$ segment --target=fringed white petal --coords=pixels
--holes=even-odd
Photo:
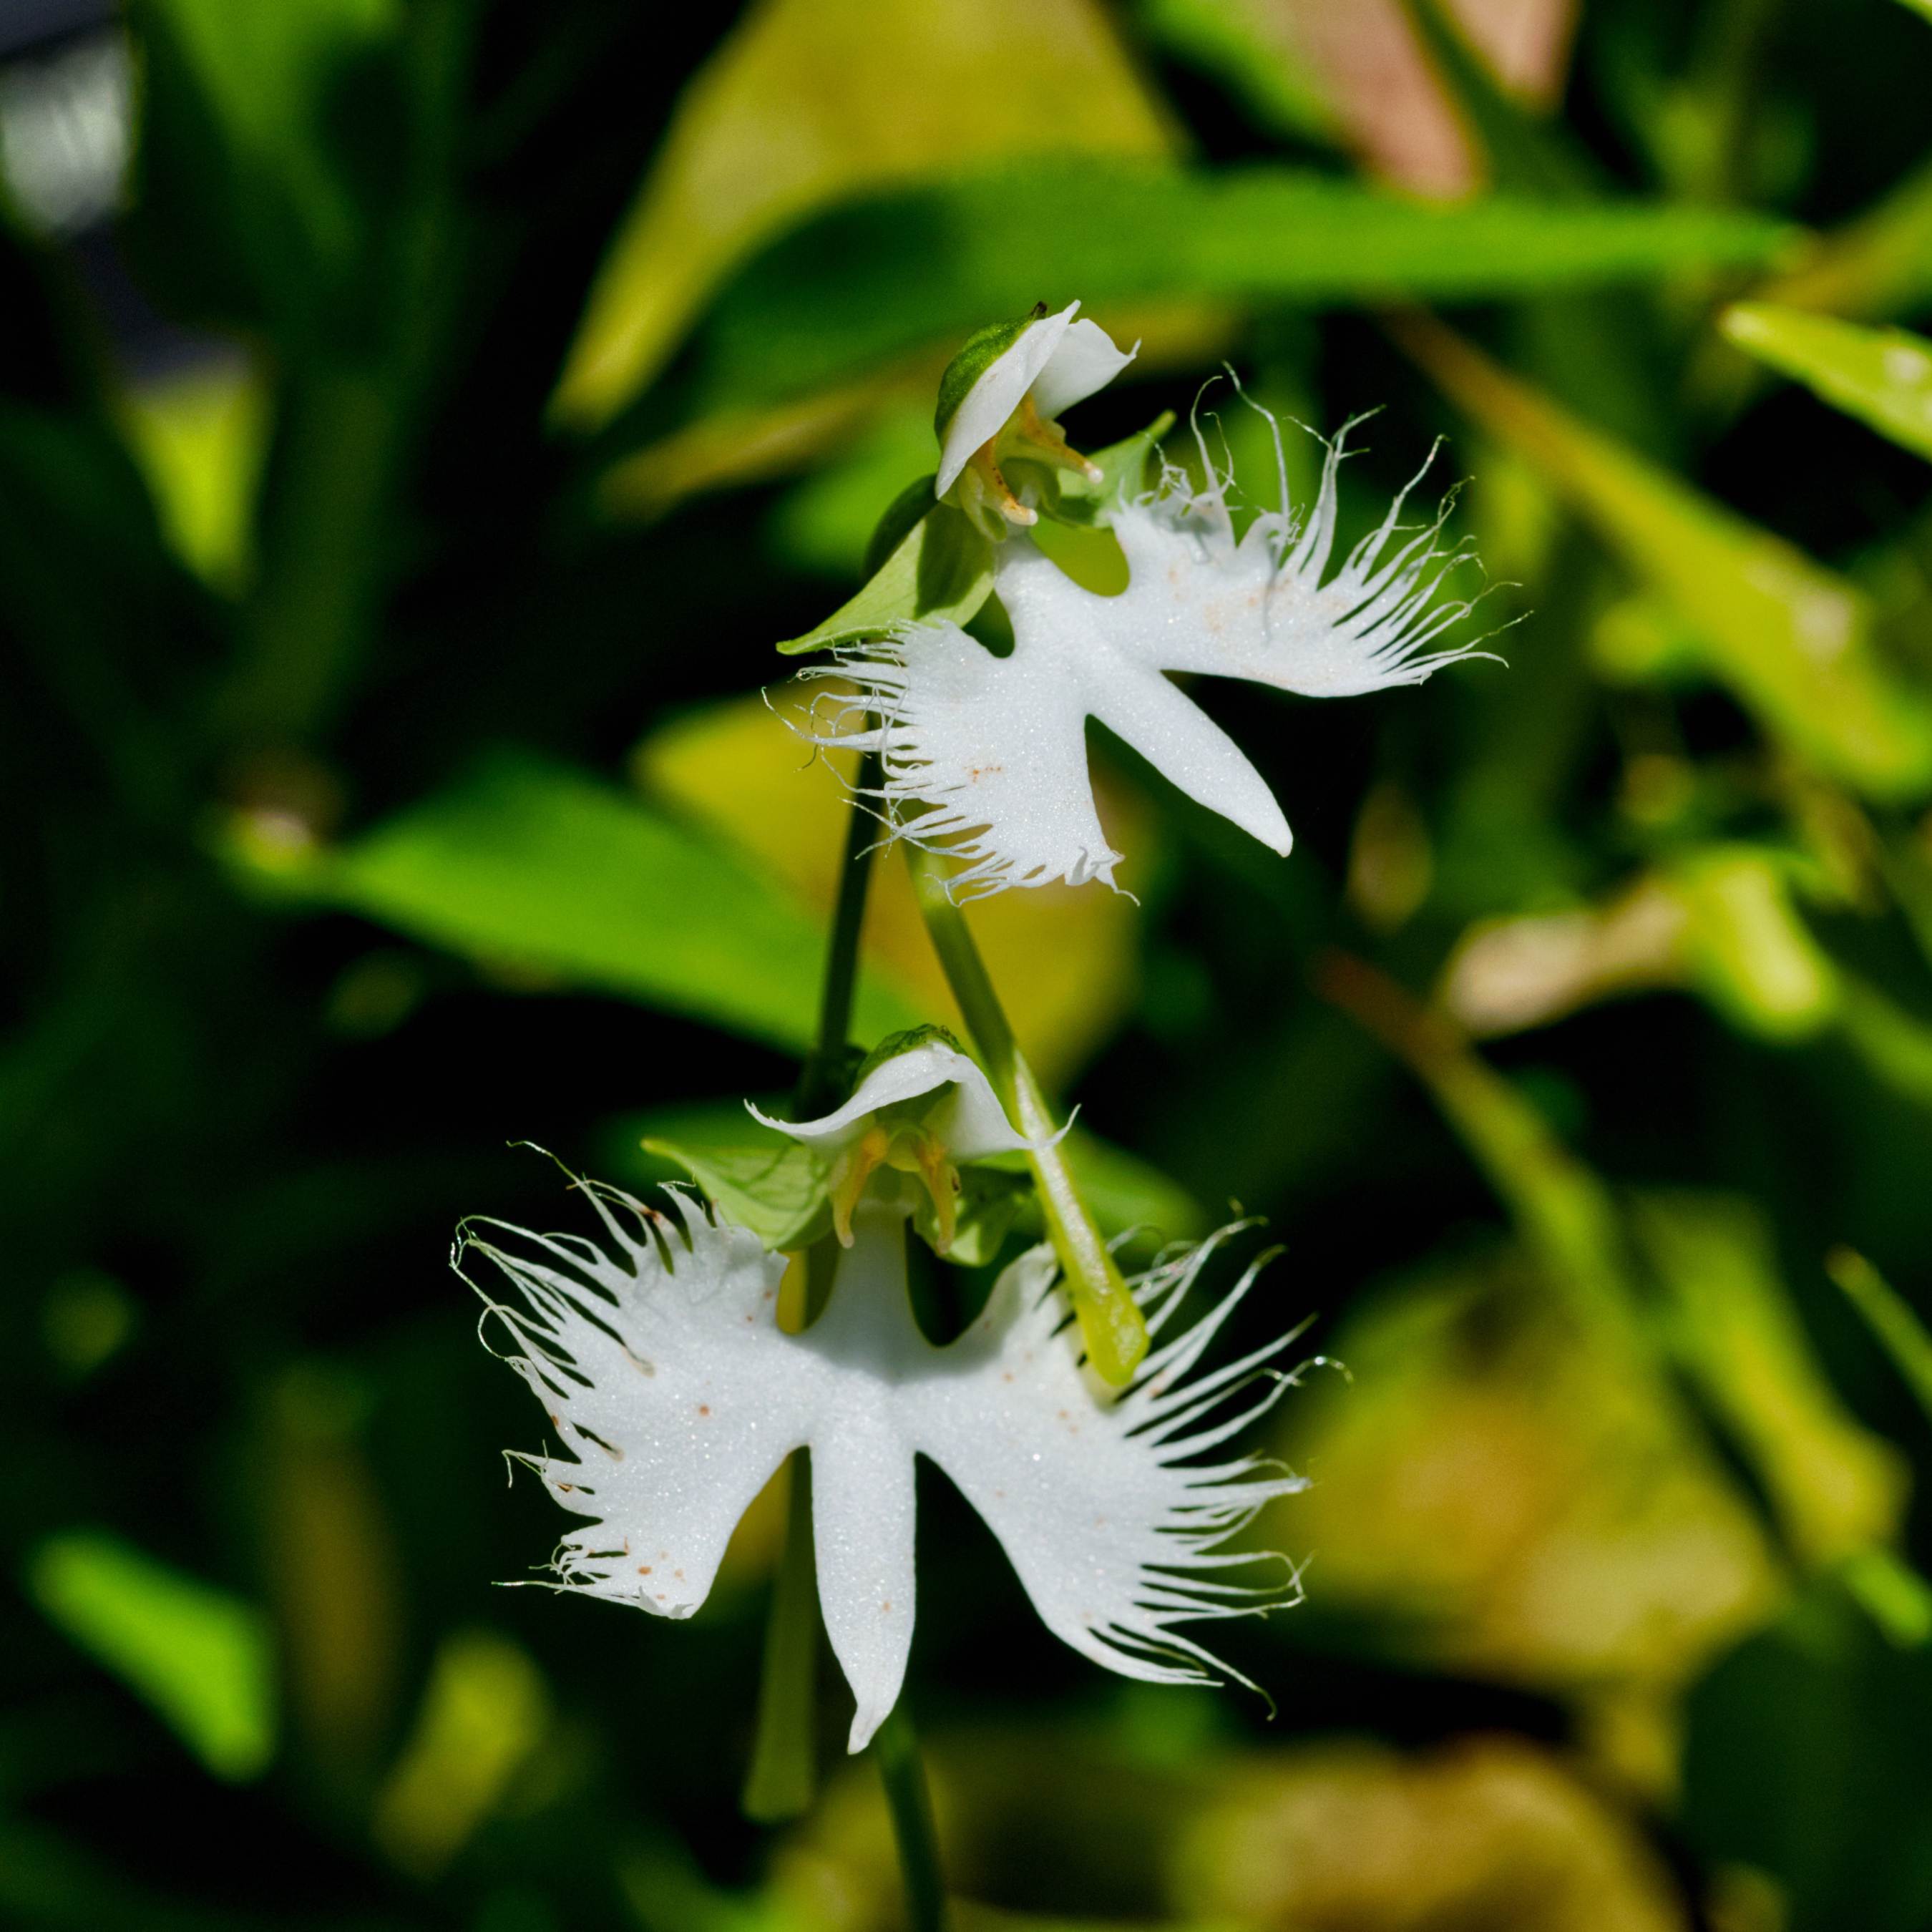
[[[834,667],[803,671],[803,677],[849,676],[857,690],[814,705],[814,737],[822,746],[880,752],[884,773],[876,800],[897,836],[950,854],[965,866],[953,880],[956,894],[970,897],[1009,887],[1101,880],[1110,885],[1120,857],[1101,828],[1088,770],[1083,722],[1092,704],[1089,676],[1075,640],[1031,632],[1002,660],[951,622],[906,626],[892,638],[836,651]],[[1031,539],[1017,536],[1006,544],[1004,555],[1031,550]]]
[[[508,1304],[484,1298],[521,1346],[506,1358],[537,1395],[571,1455],[528,1458],[563,1504],[590,1522],[568,1534],[554,1562],[559,1586],[678,1616],[704,1601],[732,1526],[790,1449],[810,1448],[819,1593],[829,1636],[856,1700],[850,1748],[862,1748],[899,1694],[914,1624],[914,1456],[936,1461],[989,1523],[1048,1627],[1097,1664],[1148,1682],[1204,1682],[1221,1666],[1177,1624],[1256,1613],[1295,1601],[1299,1588],[1286,1560],[1223,1547],[1265,1502],[1304,1487],[1301,1480],[1250,1456],[1206,1465],[1197,1459],[1272,1404],[1292,1380],[1273,1366],[1294,1338],[1286,1336],[1214,1376],[1189,1382],[1186,1373],[1251,1281],[1149,1360],[1132,1390],[1110,1406],[1096,1402],[1083,1377],[1048,1250],[1035,1250],[1004,1271],[979,1321],[953,1345],[936,1349],[917,1330],[905,1291],[904,1218],[868,1202],[826,1316],[805,1335],[787,1336],[774,1318],[780,1259],[682,1199],[662,1214],[615,1190],[586,1186],[609,1244],[505,1230],[507,1246],[466,1229],[457,1253],[488,1255],[518,1293]],[[1216,1244],[1210,1241],[1142,1276],[1135,1288],[1157,1328],[1173,1314]],[[1252,1564],[1259,1582],[1223,1580]]]
[[[881,753],[884,773],[876,801],[898,836],[960,860],[955,891],[969,897],[1017,886],[1112,879],[1119,858],[1100,823],[1087,767],[1085,721],[1097,718],[1195,799],[1284,854],[1292,837],[1277,803],[1240,750],[1168,680],[1174,672],[1237,677],[1310,696],[1340,697],[1420,682],[1448,662],[1482,653],[1470,644],[1438,647],[1472,603],[1438,595],[1444,578],[1469,553],[1440,543],[1444,514],[1418,530],[1399,522],[1413,482],[1397,496],[1382,523],[1332,572],[1339,468],[1347,430],[1328,446],[1315,502],[1304,517],[1284,508],[1259,512],[1238,540],[1227,502],[1229,478],[1208,464],[1208,486],[1197,493],[1170,468],[1156,493],[1119,507],[1110,518],[1130,569],[1128,589],[1116,597],[1099,596],[1072,581],[1022,534],[1002,544],[994,586],[1011,620],[1015,648],[1000,658],[950,622],[904,626],[888,638],[838,650],[834,664],[803,675],[849,680],[855,688],[815,706],[818,742]]]
[[[1175,1624],[1258,1613],[1299,1600],[1295,1570],[1282,1556],[1222,1548],[1268,1501],[1304,1489],[1306,1480],[1253,1456],[1206,1468],[1191,1459],[1271,1406],[1292,1378],[1270,1367],[1294,1338],[1283,1335],[1252,1359],[1244,1378],[1222,1384],[1209,1406],[1233,1406],[1216,1423],[1163,1436],[1156,1427],[1161,1394],[1176,1392],[1174,1372],[1145,1364],[1132,1389],[1109,1406],[1095,1402],[1076,1364],[1050,1250],[1026,1255],[1004,1273],[979,1321],[949,1352],[962,1370],[952,1400],[932,1402],[921,1414],[922,1449],[942,1466],[999,1538],[1043,1622],[1068,1644],[1106,1668],[1149,1682],[1198,1682],[1233,1673]],[[1134,1290],[1142,1303],[1178,1304],[1217,1244],[1211,1240],[1138,1279]],[[1253,1277],[1251,1270],[1226,1304],[1195,1324],[1202,1345]],[[1250,1568],[1262,1580],[1246,1587],[1220,1581],[1218,1572]],[[1243,1402],[1256,1380],[1263,1393]]]
[[[1336,535],[1338,475],[1351,423],[1327,447],[1314,505],[1304,517],[1287,506],[1284,465],[1280,469],[1282,508],[1259,512],[1237,542],[1226,498],[1232,477],[1214,470],[1203,445],[1208,487],[1192,493],[1180,472],[1168,470],[1157,493],[1121,508],[1112,520],[1131,576],[1111,631],[1120,649],[1161,670],[1243,678],[1310,697],[1341,697],[1420,682],[1445,664],[1481,653],[1472,643],[1435,650],[1436,641],[1472,610],[1472,600],[1437,596],[1445,576],[1471,556],[1466,547],[1440,542],[1451,500],[1446,498],[1433,521],[1419,528],[1401,524],[1401,514],[1435,454],[1395,497],[1383,520],[1329,575]],[[1051,604],[1039,610],[1036,622],[1051,619]]]
[[[672,1196],[668,1212],[652,1209],[618,1190],[586,1184],[581,1190],[598,1213],[608,1246],[572,1236],[540,1235],[484,1221],[465,1224],[454,1258],[460,1273],[470,1255],[487,1256],[518,1292],[517,1300],[483,1299],[520,1348],[503,1357],[536,1395],[568,1454],[526,1459],[566,1509],[592,1520],[566,1534],[553,1561],[559,1585],[674,1618],[688,1616],[705,1599],[734,1526],[790,1450],[804,1442],[812,1415],[811,1392],[791,1370],[776,1323],[777,1289],[784,1264],[745,1230],[713,1223],[688,1197]]]

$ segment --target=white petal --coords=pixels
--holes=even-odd
[[[974,1160],[1000,1152],[1023,1150],[1030,1144],[1011,1126],[984,1072],[970,1058],[940,1041],[927,1041],[885,1061],[867,1076],[844,1105],[832,1113],[808,1122],[790,1122],[766,1114],[748,1100],[747,1108],[761,1124],[796,1140],[828,1150],[858,1138],[872,1114],[884,1106],[902,1102],[950,1085],[955,1091],[935,1108],[930,1124],[956,1161]]]
[[[1402,531],[1398,520],[1415,478],[1395,499],[1382,523],[1324,582],[1337,514],[1336,475],[1346,430],[1328,448],[1316,504],[1304,520],[1280,511],[1262,512],[1237,544],[1220,485],[1196,496],[1172,484],[1160,496],[1118,510],[1112,524],[1130,564],[1130,586],[1115,602],[1108,633],[1120,650],[1161,670],[1238,677],[1313,697],[1348,696],[1423,681],[1443,664],[1474,653],[1468,646],[1432,652],[1428,646],[1472,608],[1466,600],[1434,601],[1435,590],[1464,553],[1438,548],[1442,518],[1420,530]]]
[[[1181,789],[1285,856],[1292,843],[1288,826],[1266,784],[1233,741],[1166,676],[1152,655],[1120,649],[1120,598],[1100,598],[1085,590],[1043,556],[1029,538],[1001,573],[1000,590],[1017,635],[1054,637],[1070,644],[1070,656],[1089,672],[1082,682],[1084,707]]]
[[[859,695],[834,700],[819,742],[884,752],[884,800],[923,815],[898,822],[893,833],[970,862],[955,886],[966,893],[1112,877],[1120,857],[1100,826],[1088,774],[1084,724],[1094,699],[1078,638],[1030,626],[1008,657],[999,659],[955,625],[908,626],[897,638],[840,652],[836,674],[857,680]],[[1003,546],[1005,554],[1037,554],[1029,538],[1018,535]],[[865,725],[868,712],[883,720],[876,732]]]
[[[896,1702],[904,1676],[915,1613],[915,1502],[914,1450],[896,1397],[934,1355],[912,1323],[907,1298],[904,1218],[868,1204],[858,1214],[854,1246],[841,1264],[831,1307],[801,1342],[847,1380],[851,1397],[814,1437],[811,1450],[813,1529],[820,1604],[828,1638],[856,1700],[848,1749],[862,1750]]]
[[[950,1351],[962,1373],[918,1412],[919,1447],[941,1466],[994,1531],[1043,1621],[1066,1642],[1110,1670],[1154,1681],[1202,1681],[1216,1660],[1171,1628],[1174,1623],[1252,1612],[1295,1600],[1293,1573],[1279,1557],[1231,1558],[1216,1549],[1269,1499],[1304,1488],[1304,1481],[1250,1457],[1208,1470],[1188,1465],[1208,1432],[1160,1442],[1150,1430],[1153,1404],[1171,1389],[1159,1370],[1144,1372],[1132,1391],[1110,1406],[1094,1401],[1069,1345],[1051,1252],[1042,1248],[1006,1270],[978,1322]],[[1138,1282],[1143,1297],[1186,1288],[1214,1245],[1209,1243]],[[1282,1566],[1278,1582],[1244,1588],[1220,1581],[1222,1570],[1249,1564]],[[1276,1380],[1255,1408],[1267,1406],[1287,1383]],[[1285,1336],[1262,1353],[1271,1358],[1292,1339]]]
[[[803,1336],[786,1336],[772,1319],[779,1264],[742,1231],[712,1224],[693,1208],[665,1217],[612,1190],[591,1190],[612,1251],[576,1238],[520,1235],[507,1250],[468,1234],[460,1251],[488,1253],[522,1294],[521,1308],[490,1304],[529,1350],[508,1358],[542,1400],[577,1460],[537,1460],[560,1501],[595,1522],[569,1533],[555,1562],[561,1586],[679,1616],[703,1601],[730,1528],[789,1448],[810,1448],[819,1592],[829,1636],[856,1697],[850,1748],[862,1748],[899,1694],[914,1624],[914,1456],[937,1461],[990,1525],[1048,1626],[1090,1658],[1125,1675],[1157,1681],[1201,1681],[1215,1660],[1175,1624],[1256,1612],[1294,1600],[1294,1575],[1249,1588],[1222,1580],[1250,1564],[1282,1562],[1219,1548],[1266,1502],[1304,1485],[1251,1456],[1203,1466],[1196,1458],[1274,1400],[1288,1380],[1276,1376],[1257,1400],[1244,1395],[1292,1336],[1192,1383],[1186,1378],[1236,1296],[1150,1358],[1134,1388],[1109,1406],[1090,1394],[1058,1296],[1051,1252],[1038,1249],[1006,1270],[974,1327],[948,1348],[934,1348],[916,1329],[905,1291],[904,1217],[866,1204],[826,1316]],[[1142,1276],[1136,1286],[1157,1327],[1174,1312],[1214,1243]]]
[[[1098,324],[1084,318],[1072,322],[1031,386],[1032,398],[1041,416],[1052,419],[1102,388],[1136,358],[1139,345],[1123,352]]]
[[[934,496],[944,497],[974,452],[1001,430],[1054,357],[1070,328],[1079,304],[1076,301],[1057,315],[1042,318],[1025,329],[1010,348],[986,367],[946,428],[934,485]]]
[[[1445,663],[1479,653],[1472,646],[1432,648],[1471,605],[1435,593],[1463,552],[1438,548],[1442,519],[1416,532],[1398,526],[1405,490],[1380,526],[1331,573],[1342,436],[1328,448],[1316,504],[1300,521],[1285,511],[1260,513],[1238,542],[1219,478],[1197,494],[1171,470],[1158,494],[1118,508],[1111,520],[1130,567],[1129,587],[1117,597],[1099,596],[1072,581],[1022,534],[1001,545],[994,586],[1012,624],[1014,650],[998,658],[951,624],[908,625],[887,640],[842,650],[830,669],[805,674],[856,681],[819,719],[818,742],[883,753],[882,800],[894,808],[892,833],[964,861],[954,886],[967,896],[1021,885],[1112,878],[1119,858],[1100,826],[1086,762],[1085,720],[1098,717],[1193,798],[1284,854],[1292,841],[1280,809],[1246,758],[1186,697],[1165,683],[1166,674],[1203,674],[1246,679],[1309,696],[1341,696],[1420,682]]]
[[[807,1438],[816,1395],[776,1325],[776,1289],[784,1264],[743,1229],[712,1225],[694,1206],[662,1215],[615,1191],[588,1190],[603,1220],[610,1251],[573,1237],[539,1237],[507,1228],[508,1247],[466,1229],[462,1250],[488,1256],[521,1294],[522,1306],[490,1304],[525,1350],[507,1358],[537,1396],[571,1455],[530,1459],[560,1502],[592,1522],[567,1534],[554,1561],[561,1586],[673,1617],[687,1616],[704,1600],[733,1527],[788,1454]]]

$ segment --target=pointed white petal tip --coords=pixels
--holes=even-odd
[[[1042,417],[1053,419],[1111,383],[1137,356],[1140,343],[1123,351],[1099,325],[1088,319],[1072,322],[1032,386],[1031,395],[1036,409]]]
[[[1165,1261],[1133,1284],[1158,1343],[1126,1394],[1105,1405],[1087,1389],[1048,1250],[1034,1250],[1005,1270],[974,1326],[945,1348],[927,1342],[910,1312],[902,1220],[893,1211],[863,1208],[830,1308],[805,1334],[786,1334],[774,1319],[780,1259],[684,1200],[661,1213],[615,1190],[585,1184],[604,1238],[535,1234],[486,1222],[464,1231],[458,1256],[487,1256],[515,1292],[508,1302],[478,1292],[516,1346],[502,1358],[532,1390],[568,1454],[526,1457],[563,1507],[585,1520],[566,1537],[554,1564],[558,1586],[676,1618],[703,1604],[731,1528],[790,1450],[810,1449],[819,1596],[830,1640],[856,1696],[850,1748],[862,1749],[899,1695],[914,1626],[914,1458],[937,1462],[990,1526],[1048,1627],[1090,1660],[1131,1678],[1169,1683],[1237,1676],[1177,1624],[1263,1613],[1299,1600],[1298,1573],[1280,1556],[1226,1547],[1267,1504],[1304,1487],[1302,1480],[1256,1455],[1202,1460],[1265,1413],[1297,1378],[1278,1365],[1298,1330],[1204,1374],[1200,1358],[1258,1275],[1258,1260],[1214,1308],[1170,1340],[1162,1336],[1223,1236]]]
[[[928,1040],[885,1060],[871,1072],[842,1107],[817,1120],[793,1123],[767,1114],[748,1100],[746,1108],[762,1124],[792,1138],[830,1150],[861,1136],[871,1116],[886,1106],[902,1102],[950,1085],[956,1090],[930,1117],[932,1130],[956,1160],[969,1161],[1007,1151],[1024,1151],[1033,1144],[1011,1126],[984,1072],[969,1057],[940,1041]]]
[[[1299,514],[1286,505],[1286,463],[1278,466],[1284,507],[1258,512],[1238,539],[1228,506],[1230,477],[1216,469],[1203,440],[1204,489],[1169,466],[1155,493],[1115,508],[1110,519],[1130,567],[1128,589],[1108,598],[1078,586],[1023,536],[1002,547],[994,587],[1012,625],[1014,650],[998,658],[952,623],[907,624],[887,639],[838,649],[832,664],[801,674],[856,685],[814,707],[813,737],[819,745],[878,748],[885,766],[877,799],[897,837],[958,859],[955,896],[976,897],[1010,887],[1113,880],[1120,857],[1102,830],[1087,766],[1085,722],[1096,718],[1187,794],[1285,856],[1292,837],[1278,804],[1241,751],[1169,679],[1174,673],[1235,677],[1310,697],[1343,697],[1421,682],[1448,663],[1492,655],[1474,642],[1441,643],[1476,600],[1442,595],[1444,578],[1472,553],[1440,541],[1450,504],[1421,527],[1402,526],[1401,512],[1421,472],[1397,495],[1380,524],[1336,563],[1338,473],[1350,424],[1328,445],[1314,502]]]

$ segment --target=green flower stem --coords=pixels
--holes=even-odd
[[[907,1924],[910,1932],[945,1932],[948,1916],[930,1795],[915,1734],[902,1697],[876,1732],[872,1746],[891,1814],[907,1901]]]
[[[741,1802],[745,1814],[756,1822],[772,1824],[801,1816],[813,1802],[816,1782],[815,1716],[818,1622],[816,1600],[808,1456],[801,1449],[789,1458],[788,1517],[766,1632],[754,1749]]]
[[[768,1616],[754,1748],[741,1804],[747,1816],[759,1823],[775,1823],[801,1815],[811,1807],[816,1784],[816,1686],[819,1622],[814,1569],[808,1458],[801,1450],[790,1459],[788,1516]],[[794,1112],[802,1119],[826,1112],[842,1099],[843,1075],[877,824],[861,802],[864,791],[879,782],[878,759],[868,754],[856,779],[861,794],[851,807],[826,965],[817,1039],[803,1063]],[[806,1255],[806,1320],[816,1318],[829,1294],[839,1250],[835,1238],[827,1237]]]
[[[1060,1144],[1047,1144],[1055,1128],[1045,1096],[1019,1048],[963,915],[948,893],[941,860],[907,842],[906,848],[922,914],[950,986],[994,1088],[1020,1132],[1040,1144],[1028,1156],[1048,1233],[1060,1260],[1089,1360],[1105,1382],[1124,1387],[1146,1353],[1148,1340],[1144,1321],[1073,1178]]]
[[[880,782],[878,754],[868,752],[861,760],[856,777],[822,989],[817,1040],[804,1062],[796,1095],[796,1118],[808,1120],[829,1110],[844,1099],[844,1068],[872,859],[880,830],[877,820],[863,802]]]

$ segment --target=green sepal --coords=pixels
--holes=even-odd
[[[1015,346],[1026,332],[1046,316],[1046,306],[1042,302],[1018,320],[987,325],[974,332],[948,364],[940,378],[934,418],[935,434],[943,444],[951,423],[969,394],[992,364]]]
[[[806,1247],[831,1232],[831,1210],[824,1163],[809,1147],[766,1129],[741,1112],[735,1119],[706,1110],[694,1110],[678,1119],[676,1137],[646,1136],[640,1143],[645,1151],[681,1166],[728,1220],[751,1232],[772,1250],[790,1250]]]
[[[854,1090],[869,1075],[890,1060],[925,1046],[936,1043],[960,1053],[964,1051],[957,1037],[945,1027],[934,1023],[924,1023],[886,1035],[865,1056],[852,1082]]]
[[[877,574],[934,505],[936,472],[928,472],[905,486],[895,497],[874,525],[867,540],[862,556],[861,574],[868,582]]]
[[[848,641],[886,634],[902,622],[947,620],[962,626],[976,615],[992,592],[994,548],[962,512],[946,504],[931,503],[853,598],[809,632],[777,644],[784,656],[802,655]],[[919,490],[930,500],[932,479],[928,477],[901,494],[881,526],[889,526],[895,512]]]

